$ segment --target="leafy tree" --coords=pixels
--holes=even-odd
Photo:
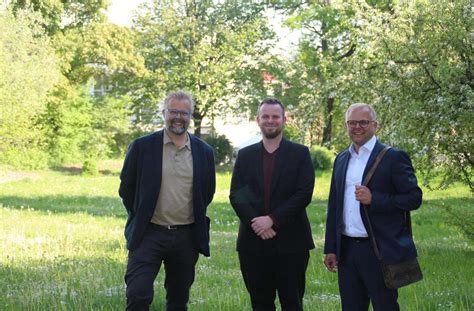
[[[348,92],[344,85],[351,76],[349,69],[353,60],[353,56],[359,45],[357,34],[358,23],[355,16],[359,6],[356,1],[333,1],[325,0],[308,2],[294,1],[273,1],[275,7],[285,12],[289,17],[286,22],[287,26],[301,30],[301,35],[298,53],[295,58],[289,65],[289,69],[283,78],[289,86],[292,93],[286,92],[298,103],[295,115],[300,116],[295,122],[308,132],[310,145],[316,144],[329,146],[333,144],[333,130],[340,128],[333,124],[341,110],[340,105],[344,106],[355,92]]]
[[[414,157],[416,167],[420,168],[427,183],[439,173],[444,177],[439,185],[443,187],[456,180],[461,180],[473,189],[472,175],[474,146],[472,136],[474,129],[474,88],[473,71],[474,53],[472,32],[473,22],[472,16],[473,8],[471,1],[416,1],[408,3],[394,3],[390,12],[369,11],[363,16],[372,27],[365,33],[368,44],[367,57],[370,61],[364,63],[360,78],[374,94],[373,101],[381,112],[384,138],[391,143],[409,150]]]
[[[53,35],[60,31],[72,28],[80,28],[89,23],[92,22],[104,21],[105,17],[102,11],[107,8],[109,1],[105,0],[50,0],[46,1],[42,0],[12,0],[9,6],[15,11],[25,9],[30,9],[40,13],[43,18],[39,24],[46,29],[49,35]]]
[[[45,166],[47,156],[41,153],[44,142],[41,127],[37,122],[37,116],[45,110],[45,100],[48,93],[58,81],[60,76],[58,61],[51,46],[49,38],[45,34],[42,28],[37,26],[41,19],[39,15],[27,10],[18,11],[15,18],[10,10],[1,10],[0,15],[0,72],[0,121],[0,161],[8,163],[32,167]]]
[[[163,97],[167,92],[179,89],[183,89],[193,93],[196,105],[193,115],[196,135],[200,135],[201,123],[204,117],[212,118],[216,115],[222,115],[237,107],[247,107],[255,105],[265,91],[262,78],[264,56],[268,50],[268,40],[274,37],[263,15],[264,7],[250,2],[202,0],[198,1],[183,0],[179,1],[154,1],[152,5],[137,21],[136,28],[141,34],[140,48],[150,74],[141,80],[141,88],[135,93],[134,112],[137,127],[150,123],[156,113],[158,99]]]

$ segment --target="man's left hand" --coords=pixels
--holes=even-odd
[[[365,205],[370,205],[371,203],[372,195],[370,190],[368,187],[360,185],[356,185],[355,188],[355,198],[360,202]]]
[[[265,230],[271,228],[273,225],[273,220],[268,216],[258,216],[260,217],[256,217],[251,220],[251,226],[253,230],[256,234],[260,236]]]

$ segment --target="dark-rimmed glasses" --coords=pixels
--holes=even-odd
[[[189,118],[190,116],[190,111],[183,110],[171,109],[167,108],[167,109],[162,110],[167,112],[173,117],[175,117],[179,115],[183,117],[184,118]]]
[[[358,125],[357,124],[362,128],[367,128],[372,122],[376,122],[375,121],[367,120],[349,120],[345,122],[349,128],[354,128]]]

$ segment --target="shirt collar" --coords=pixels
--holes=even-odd
[[[164,132],[163,139],[163,144],[165,145],[169,143],[173,144],[173,143],[167,132],[168,131],[164,129],[163,132]],[[189,133],[186,132],[185,134],[187,137],[186,144],[185,142],[185,147],[187,147],[190,151],[191,149],[191,144],[190,140]]]
[[[359,148],[359,152],[362,148],[363,149],[367,150],[369,154],[373,151],[375,145],[377,140],[376,136],[374,134],[374,136],[362,146]],[[358,154],[356,152],[353,144],[352,143],[349,149],[351,156],[358,156]]]

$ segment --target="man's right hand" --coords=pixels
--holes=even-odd
[[[337,261],[336,254],[332,253],[329,253],[325,255],[324,259],[324,263],[328,271],[332,272],[336,272],[337,268]]]

